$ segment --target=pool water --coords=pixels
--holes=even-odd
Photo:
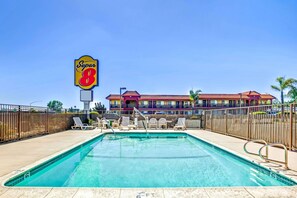
[[[63,157],[33,173],[25,175],[25,178],[14,184],[16,186],[37,186],[60,187],[166,187],[210,187],[243,186],[281,186],[296,185],[291,181],[285,181],[288,178],[276,177],[277,173],[273,173],[250,162],[244,160],[214,146],[184,133],[156,133],[152,134],[138,133],[121,133],[116,135],[110,134],[102,135]]]

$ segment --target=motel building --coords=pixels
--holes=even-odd
[[[214,109],[223,108],[228,108],[241,107],[263,105],[270,105],[275,98],[275,97],[269,94],[261,94],[255,91],[248,91],[240,93],[232,94],[200,94],[198,104],[194,105],[191,100],[189,95],[157,95],[141,94],[136,91],[127,91],[122,94],[121,100],[119,94],[111,94],[105,98],[109,101],[109,107],[110,111],[114,112],[118,112],[121,110],[122,113],[131,113],[134,107],[140,110],[141,112],[149,114],[192,114],[194,109],[196,113],[202,110]]]

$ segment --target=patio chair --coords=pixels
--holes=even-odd
[[[121,124],[119,128],[121,130],[127,129],[128,130],[132,129],[136,129],[136,126],[135,125],[131,125],[130,122],[130,117],[126,117],[124,116],[123,115]]]
[[[159,128],[163,129],[162,128],[163,126],[165,130],[166,129],[168,128],[167,125],[167,120],[164,118],[160,118],[158,122],[159,124]]]
[[[185,124],[186,119],[184,118],[178,118],[177,124],[174,126],[174,130],[179,130],[177,129],[186,130],[186,122]]]
[[[74,126],[71,126],[72,129],[79,129],[83,130],[90,129],[95,129],[95,127],[93,126],[91,126],[87,124],[83,124],[80,118],[78,117],[73,117],[74,122]]]
[[[155,118],[150,118],[149,123],[149,127],[150,129],[154,127],[155,128],[157,129],[157,119]]]

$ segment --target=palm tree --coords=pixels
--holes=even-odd
[[[293,78],[289,78],[287,79],[284,77],[278,77],[276,80],[277,83],[278,81],[278,85],[271,85],[271,88],[276,91],[279,91],[281,94],[281,110],[283,116],[284,110],[284,90],[288,89],[289,88],[295,84],[296,82],[297,84],[297,80]]]
[[[293,86],[290,86],[290,90],[288,91],[287,95],[291,100],[292,103],[297,103],[297,87]]]
[[[296,82],[297,84],[297,80],[293,78],[289,78],[287,79],[284,77],[278,77],[276,80],[277,83],[278,81],[278,85],[271,85],[271,88],[276,91],[279,91],[281,94],[281,104],[284,104],[284,90],[288,89],[289,88],[295,84]]]
[[[194,104],[193,106],[194,108],[196,103],[197,104],[199,100],[199,96],[202,91],[200,90],[196,90],[195,92],[192,88],[189,93],[190,93],[190,99],[193,103]]]

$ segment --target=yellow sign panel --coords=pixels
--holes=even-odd
[[[89,90],[96,86],[98,86],[98,60],[86,55],[87,56],[83,56],[78,59],[75,60],[74,63],[75,86],[79,86],[80,88],[85,90]]]

